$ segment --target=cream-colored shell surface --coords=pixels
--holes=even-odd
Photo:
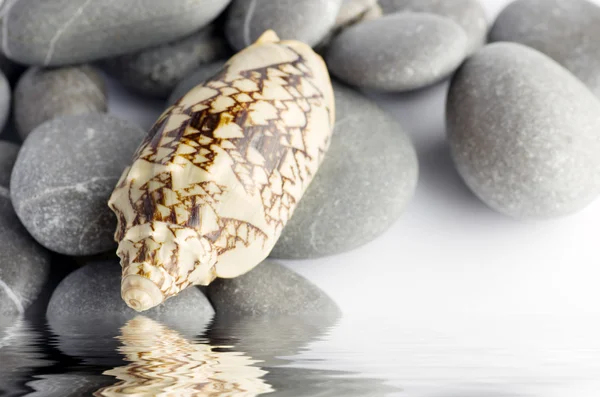
[[[125,170],[109,202],[119,221],[115,236],[123,269],[122,294],[128,304],[136,310],[146,310],[190,285],[198,284],[207,285],[217,277],[232,278],[247,272],[268,256],[322,161],[329,146],[334,120],[333,92],[325,63],[308,45],[295,41],[281,41],[269,30],[254,44],[232,57],[216,76],[191,90],[160,117],[136,153],[132,165]]]

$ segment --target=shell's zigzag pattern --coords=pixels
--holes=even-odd
[[[234,277],[246,272],[266,258],[316,172],[329,146],[334,119],[333,93],[326,68],[322,60],[305,44],[293,41],[280,41],[273,32],[266,32],[258,42],[234,56],[216,76],[189,92],[160,117],[135,155],[133,164],[124,172],[109,203],[120,221],[114,238],[119,242],[118,252],[123,266],[123,296],[134,309],[145,310],[192,284],[208,284],[217,277]]]

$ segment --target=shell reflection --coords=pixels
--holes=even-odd
[[[275,391],[262,378],[267,372],[253,365],[259,362],[239,352],[219,351],[223,348],[188,340],[176,332],[153,320],[140,316],[129,321],[121,330],[120,340],[123,345],[118,349],[131,364],[105,371],[104,375],[114,376],[121,381],[113,385],[100,389],[93,395],[98,396],[212,396],[254,396]]]

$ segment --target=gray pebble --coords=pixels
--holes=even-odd
[[[334,25],[326,37],[316,46],[316,50],[320,53],[326,52],[328,46],[333,38],[345,29],[358,23],[378,18],[382,16],[382,11],[376,0],[343,0],[342,4]]]
[[[10,113],[11,103],[11,90],[10,85],[4,74],[0,71],[0,132],[2,132],[5,127]]]
[[[38,296],[47,280],[50,266],[50,254],[36,243],[21,224],[13,210],[7,189],[0,186],[0,318],[10,315],[22,314]]]
[[[22,222],[37,241],[51,250],[68,255],[93,255],[116,247],[113,237],[117,220],[107,204],[110,195],[136,149],[145,136],[145,132],[131,123],[101,113],[61,117],[45,123],[34,130],[22,146],[11,176],[11,193],[14,207]]]
[[[108,72],[128,88],[140,94],[160,98],[166,98],[181,80],[202,65],[229,56],[231,52],[225,38],[217,34],[215,26],[211,25],[191,35],[177,41],[155,47],[133,54],[125,55],[107,60],[104,64]]]
[[[301,1],[295,0],[233,0],[226,23],[225,29],[226,35],[231,45],[238,51],[254,43],[264,31],[272,29],[284,40],[299,40],[313,46],[321,42],[334,25],[342,0],[305,0]]]
[[[330,72],[335,76],[349,84],[363,88],[400,92],[421,88],[443,80],[455,71],[463,61],[467,53],[467,38],[462,28],[450,19],[430,14],[414,13],[390,14],[374,20],[357,24],[345,30],[331,42],[326,57]]]
[[[141,314],[126,305],[121,296],[121,266],[118,259],[94,262],[76,270],[64,279],[55,290],[49,303],[47,311],[47,317],[52,325],[64,330],[67,325],[76,323],[80,321],[89,323],[92,319],[108,321],[114,320],[123,323]],[[143,313],[143,316],[166,323],[171,323],[175,325],[179,323],[187,324],[188,320],[200,328],[210,320],[214,314],[214,310],[205,295],[197,288],[192,286],[186,289],[176,296],[168,299],[162,304]]]
[[[537,51],[516,43],[496,43],[485,47],[467,61],[452,81],[447,103],[447,127],[452,154],[459,172],[472,191],[492,208],[519,219],[540,219],[556,217],[573,213],[585,207],[600,194],[600,101],[574,76],[548,57]]]
[[[290,259],[314,258],[352,250],[375,239],[390,227],[401,215],[412,197],[416,187],[418,175],[418,163],[415,150],[410,140],[399,125],[373,102],[357,92],[340,84],[334,84],[336,108],[336,121],[332,143],[323,163],[282,234],[271,254],[272,257]]]
[[[9,188],[11,173],[17,157],[20,147],[16,144],[11,142],[5,141],[0,141],[0,187]]]
[[[339,312],[337,305],[322,291],[308,280],[289,269],[274,261],[267,259],[246,274],[232,279],[217,279],[208,286],[207,293],[219,316],[269,315],[275,316],[279,315],[334,314]]]
[[[488,28],[488,24],[485,10],[479,0],[378,0],[384,14],[403,12],[416,12],[431,13],[450,18],[463,28],[467,35],[468,39],[468,53],[472,54],[484,45],[487,39]]]
[[[534,48],[549,56],[569,70],[587,85],[600,98],[600,6],[585,0],[519,0],[512,3],[500,13],[490,33],[490,41],[506,41],[517,42]]]
[[[89,66],[80,66],[52,69],[30,68],[20,79],[15,89],[14,108],[15,123],[19,134],[24,141],[31,131],[44,122],[60,116],[100,112],[107,112],[107,96],[105,84],[102,77],[96,70]]]
[[[182,80],[175,88],[170,95],[168,101],[167,100],[169,106],[174,104],[192,89],[217,74],[222,68],[227,61],[225,60],[218,61],[199,66],[199,68]]]
[[[193,337],[204,332],[214,315],[214,310],[205,295],[196,287],[189,287],[176,296],[167,300],[162,304],[140,314],[127,306],[121,298],[121,266],[118,259],[114,259],[91,263],[73,272],[60,283],[51,297],[46,314],[50,326],[53,332],[58,335],[58,346],[62,352],[81,359],[91,365],[120,366],[122,361],[117,349],[122,343],[114,338],[120,335],[122,327],[131,320],[140,316],[159,321],[163,325],[179,332],[187,337]]]
[[[365,14],[369,15],[376,14],[382,10],[378,4],[378,0],[343,0],[335,22],[334,28],[340,28],[361,19]]]
[[[206,25],[219,15],[228,4],[230,0],[144,0],[99,1],[87,0],[20,0],[11,3],[5,13],[3,27],[3,51],[9,58],[22,63],[32,65],[59,66],[87,62],[137,51],[172,41],[190,34]]]

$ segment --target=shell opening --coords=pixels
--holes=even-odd
[[[150,309],[158,305],[164,301],[164,295],[155,283],[148,279],[139,275],[128,275],[122,280],[121,289],[121,294],[123,299],[128,306],[137,311],[140,312]]]

